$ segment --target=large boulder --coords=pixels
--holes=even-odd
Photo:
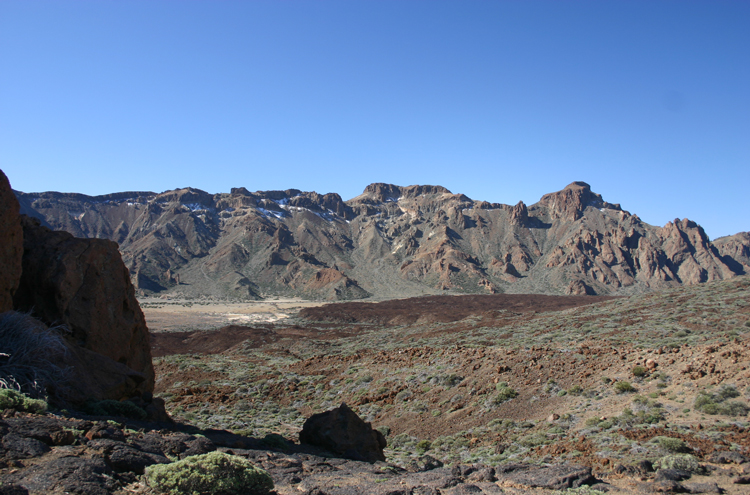
[[[314,415],[307,419],[299,436],[299,442],[320,447],[347,458],[362,461],[370,462],[385,461],[383,450],[387,444],[383,435],[378,431],[373,429],[370,424],[364,421],[345,404],[332,410]]]
[[[19,214],[19,204],[4,173],[0,169],[0,313],[12,309],[14,293],[18,287],[21,275],[21,262],[23,251],[23,234]]]
[[[102,355],[130,368],[144,377],[137,387],[138,394],[150,396],[154,387],[154,376],[148,331],[143,314],[135,297],[134,290],[116,243],[108,240],[75,238],[67,232],[53,231],[40,225],[38,220],[21,215],[24,249],[20,285],[14,296],[14,306],[16,310],[28,312],[48,325],[65,325],[69,331],[67,338],[73,344]]]

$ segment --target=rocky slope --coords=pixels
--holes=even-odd
[[[58,193],[16,193],[23,213],[39,218],[44,224],[80,237],[98,237],[117,241],[134,284],[141,292],[170,292],[192,297],[204,295],[245,299],[277,294],[328,299],[384,298],[438,293],[444,291],[483,293],[622,294],[731,278],[747,270],[750,237],[737,235],[714,246],[700,226],[684,218],[655,228],[593,192],[587,183],[574,182],[563,190],[543,196],[539,202],[528,207],[521,202],[514,206],[477,201],[439,186],[398,186],[379,183],[369,185],[361,195],[344,202],[339,195],[294,190],[251,192],[242,187],[215,196],[191,187],[162,193],[130,192],[93,197]]]

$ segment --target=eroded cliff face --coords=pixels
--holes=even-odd
[[[191,296],[208,295],[244,299],[270,295],[294,295],[325,299],[349,299],[369,296],[397,297],[444,291],[589,294],[624,293],[730,278],[744,271],[742,254],[750,242],[742,237],[724,244],[721,253],[698,225],[686,219],[655,228],[593,192],[587,183],[575,182],[560,191],[543,196],[539,202],[527,207],[522,201],[514,206],[474,200],[440,186],[401,186],[380,183],[369,185],[360,196],[344,202],[339,195],[294,190],[253,192],[241,187],[216,196],[191,188],[161,193],[121,193],[98,197],[52,193],[18,194],[25,210],[57,229],[118,241],[132,280],[140,291],[172,291]]]
[[[713,243],[725,263],[736,271],[743,270],[747,273],[750,273],[750,232],[741,232],[731,236],[727,236],[716,239]]]
[[[23,252],[23,234],[19,214],[19,204],[4,173],[0,170],[0,313],[12,309],[12,299],[20,281],[21,269],[21,260]]]
[[[16,310],[29,312],[48,325],[63,324],[69,332],[66,336],[74,344],[107,357],[144,375],[144,380],[138,387],[138,393],[153,392],[154,378],[148,331],[143,314],[135,296],[128,272],[121,260],[117,244],[109,240],[76,238],[67,232],[53,231],[40,225],[38,220],[27,217],[22,217],[24,250],[20,284],[14,298],[14,306]]]
[[[25,312],[39,320],[39,331],[46,331],[45,326],[62,326],[61,333],[69,343],[61,367],[72,367],[76,378],[66,385],[70,390],[63,399],[80,402],[90,399],[121,399],[144,397],[150,400],[154,385],[154,372],[151,357],[148,329],[135,295],[129,272],[123,263],[116,243],[108,240],[77,238],[67,232],[51,230],[41,225],[39,220],[19,214],[19,204],[4,175],[0,173],[0,312],[11,310]]]

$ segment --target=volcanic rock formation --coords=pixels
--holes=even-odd
[[[20,285],[14,297],[14,307],[21,311],[27,311],[49,325],[63,323],[69,332],[68,338],[72,343],[107,357],[144,375],[144,379],[138,387],[139,394],[153,391],[154,375],[150,350],[148,330],[127,271],[121,260],[116,243],[101,239],[79,239],[66,232],[55,232],[39,225],[38,220],[23,216],[24,252]]]
[[[142,292],[168,291],[194,297],[204,295],[251,300],[266,295],[290,295],[321,299],[355,299],[369,296],[396,297],[453,292],[486,293],[625,294],[658,288],[725,279],[744,272],[749,263],[750,237],[738,235],[713,245],[700,226],[686,219],[673,221],[662,228],[648,225],[616,204],[608,203],[584,182],[574,182],[561,191],[545,195],[530,207],[521,202],[514,206],[472,200],[440,186],[400,186],[379,183],[368,185],[361,195],[344,202],[339,195],[294,190],[253,192],[241,187],[215,196],[191,187],[162,193],[135,192],[93,197],[58,193],[17,193],[23,211],[55,229],[66,230],[79,237],[98,237],[117,241],[135,287]]]
[[[66,400],[81,402],[87,399],[121,399],[141,397],[150,402],[154,386],[154,372],[151,357],[148,329],[135,295],[128,271],[123,263],[116,243],[107,240],[74,238],[70,233],[53,231],[40,225],[39,220],[19,215],[19,206],[4,175],[0,172],[0,307],[0,311],[13,310],[26,312],[40,320],[39,329],[34,329],[34,324],[24,324],[33,333],[46,331],[45,325],[60,327],[68,343],[58,366],[72,368],[74,390],[67,394]]]
[[[21,273],[21,260],[23,252],[23,234],[19,214],[19,205],[12,191],[7,178],[4,173],[0,170],[0,241],[0,288],[0,313],[12,309],[12,301],[13,295],[18,287]]]
[[[313,415],[307,419],[299,436],[301,443],[318,446],[350,459],[369,462],[385,461],[383,450],[387,444],[383,434],[373,429],[370,424],[365,422],[345,404],[332,410]]]

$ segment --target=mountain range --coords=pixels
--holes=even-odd
[[[24,214],[39,219],[43,225],[81,237],[110,239],[118,243],[133,283],[141,294],[168,293],[176,296],[253,299],[275,296],[295,296],[316,299],[390,298],[442,293],[632,294],[659,288],[727,279],[750,271],[750,233],[745,232],[711,241],[700,226],[688,219],[676,220],[662,227],[653,226],[595,193],[586,182],[573,182],[562,190],[544,195],[537,203],[509,205],[474,200],[440,186],[419,185],[404,187],[381,183],[369,184],[361,195],[345,202],[337,193],[321,194],[297,190],[249,192],[246,188],[233,188],[230,193],[211,194],[191,187],[163,192],[126,192],[97,196],[55,192],[33,193],[15,192]]]

